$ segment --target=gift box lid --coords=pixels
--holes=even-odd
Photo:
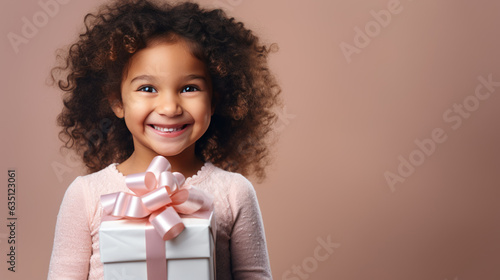
[[[123,220],[104,221],[101,224],[99,231],[101,261],[104,263],[117,262],[146,261],[146,243],[145,230],[152,227],[145,219],[137,220],[121,219]],[[215,232],[215,222],[212,214],[209,219],[189,218],[181,218],[186,228],[175,238],[165,242],[166,258],[171,259],[198,258],[209,258],[214,249],[214,237],[211,232]]]

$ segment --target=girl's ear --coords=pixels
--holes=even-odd
[[[116,99],[109,99],[110,106],[113,111],[118,118],[124,118],[124,111],[122,102]]]

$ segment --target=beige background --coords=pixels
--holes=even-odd
[[[262,184],[255,184],[264,218],[274,279],[281,279],[480,280],[500,279],[500,148],[500,86],[484,101],[473,98],[480,76],[500,82],[500,2],[492,0],[468,1],[464,0],[416,1],[402,0],[399,5],[393,0],[325,1],[206,0],[200,2],[208,6],[226,6],[227,11],[261,35],[265,42],[278,42],[281,51],[272,56],[271,63],[283,87],[286,109],[281,115],[279,129],[282,133],[268,180]],[[67,1],[44,22],[43,11],[37,0],[1,1],[1,148],[0,229],[0,279],[45,279],[47,273],[57,212],[65,189],[82,171],[75,159],[60,153],[55,118],[61,108],[60,93],[45,84],[49,69],[53,65],[55,50],[74,40],[81,29],[84,14],[104,1]],[[16,168],[18,174],[17,199],[17,273],[7,272],[6,194],[8,168]],[[418,165],[410,176],[390,187],[384,176],[385,171],[397,174],[401,156],[407,160],[411,154]],[[10,31],[21,36],[24,16],[32,23],[34,15],[40,26],[15,52],[7,37]],[[430,138],[434,129],[441,129],[447,139],[422,158],[415,141]],[[375,24],[373,13],[389,8],[394,12],[385,27]],[[333,252],[317,251],[318,239],[328,240],[338,245]],[[342,43],[354,46],[357,38],[360,48],[347,59],[340,47]],[[471,112],[465,118],[449,110],[465,101]],[[362,42],[356,30],[367,27],[372,37]],[[443,118],[444,113],[454,118],[452,122]],[[457,129],[452,128],[459,120],[463,121]]]

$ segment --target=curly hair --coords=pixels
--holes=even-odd
[[[227,16],[221,9],[207,10],[194,3],[160,4],[145,0],[132,1],[118,1],[101,7],[96,14],[88,13],[85,18],[85,31],[80,34],[77,42],[71,45],[61,58],[63,62],[52,70],[52,79],[65,94],[63,101],[64,106],[57,123],[63,127],[59,134],[65,148],[75,148],[90,172],[95,172],[114,162],[122,162],[134,152],[132,136],[122,119],[116,117],[111,108],[110,100],[121,100],[120,88],[123,75],[129,60],[137,51],[145,48],[151,39],[159,37],[181,38],[187,42],[193,55],[206,64],[212,80],[215,109],[209,128],[195,144],[195,155],[202,160],[211,162],[222,169],[248,175],[255,175],[259,180],[265,177],[265,168],[269,163],[269,136],[277,117],[273,109],[281,105],[280,94],[281,90],[268,66],[267,59],[269,53],[275,49],[273,45],[267,46],[260,43],[258,38],[240,22]]]

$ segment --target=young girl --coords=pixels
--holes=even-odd
[[[268,48],[259,43],[258,38],[241,23],[229,18],[220,10],[203,10],[195,3],[157,4],[146,1],[119,1],[103,8],[96,15],[88,14],[85,19],[86,31],[70,48],[63,67],[55,67],[53,74],[66,71],[67,75],[58,81],[59,88],[67,92],[63,110],[58,119],[66,145],[80,153],[91,174],[77,178],[66,191],[58,217],[48,279],[103,279],[103,266],[100,260],[98,232],[102,216],[100,195],[121,191],[128,192],[124,176],[145,171],[152,159],[158,155],[166,156],[173,169],[187,176],[186,182],[213,195],[217,225],[216,248],[216,279],[272,279],[262,221],[255,193],[251,183],[240,174],[254,174],[257,178],[264,179],[268,153],[266,137],[277,119],[272,109],[279,104],[279,88],[267,65]]]

